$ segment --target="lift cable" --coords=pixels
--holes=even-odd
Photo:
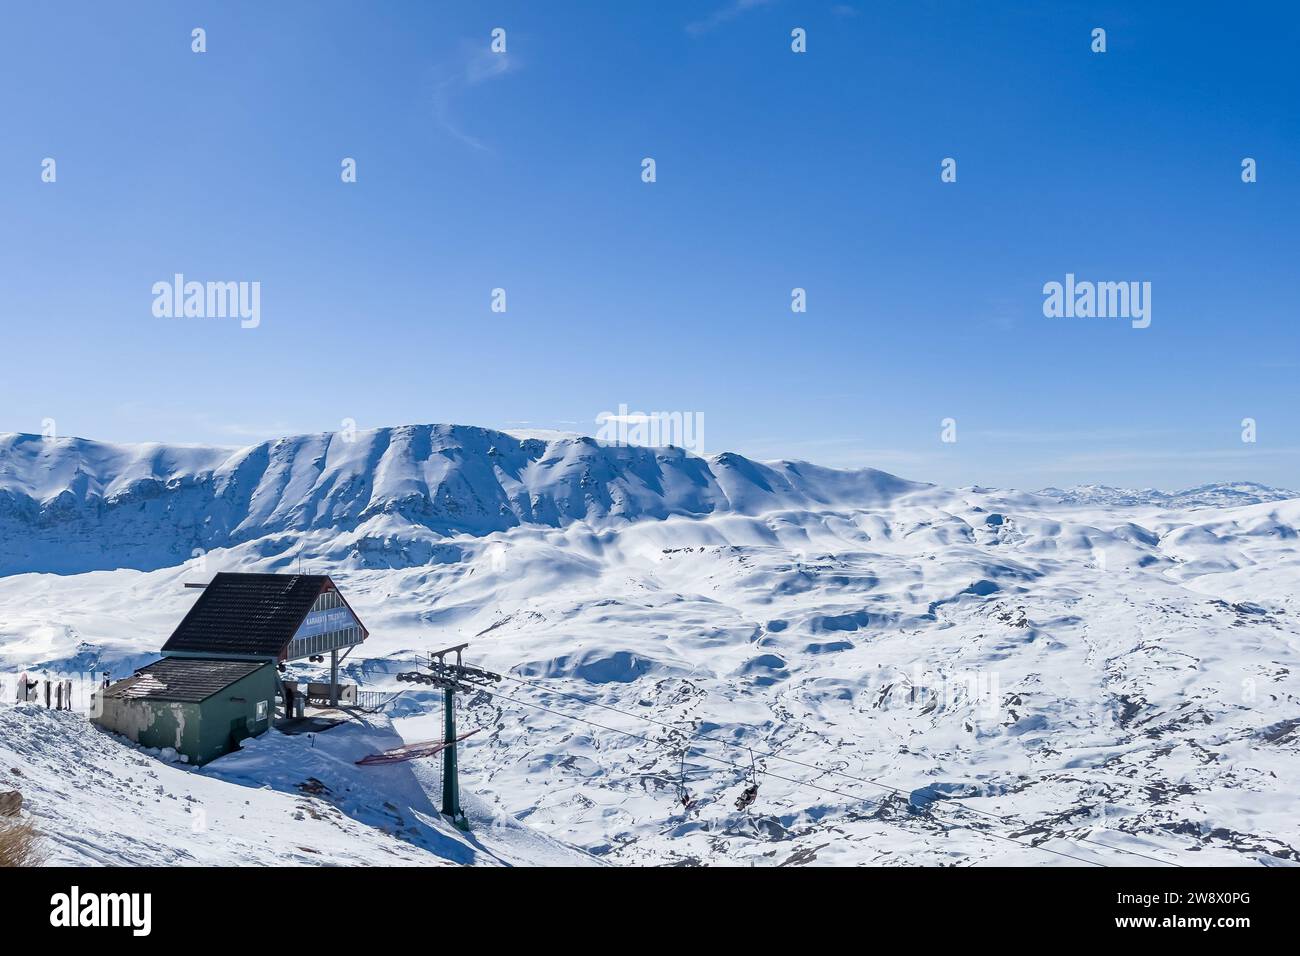
[[[541,684],[508,674],[502,674],[506,679],[535,688],[541,691],[568,698],[585,705],[592,706],[651,723],[676,733],[740,750],[749,750],[767,758],[779,760],[808,769],[878,787],[909,798],[910,792],[870,778],[862,777],[823,767],[773,752],[758,750],[714,736],[693,731],[687,731],[645,715],[632,713],[599,702],[587,700],[577,695],[547,687]],[[1024,821],[971,807],[958,798],[944,798],[943,806],[955,806],[964,811],[1008,824],[1026,825]],[[1168,866],[1181,867],[1181,864],[1125,848],[1114,846],[1083,837],[1073,839],[1116,852],[1123,853]]]
[[[928,809],[927,816],[946,830],[965,829],[977,834],[1011,843],[1021,848],[1038,850],[1093,866],[1108,867],[1107,863],[1091,860],[1041,845],[1026,842],[974,826],[934,817]],[[641,741],[665,752],[669,752],[662,742],[636,733],[611,727],[535,703],[511,697],[494,690],[482,688],[482,692],[492,697],[539,710],[547,713]],[[795,785],[814,789],[839,796],[853,802],[862,802],[882,806],[879,802],[853,794],[764,770],[766,775]],[[746,771],[745,767],[740,764],[700,751],[702,757],[737,770]]]

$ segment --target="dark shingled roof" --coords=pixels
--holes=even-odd
[[[277,657],[289,643],[329,578],[322,575],[251,574],[223,572],[216,575],[162,648],[162,653],[183,652]]]
[[[272,666],[268,662],[228,660],[209,660],[193,658],[165,658],[137,671],[135,675],[112,685],[103,692],[106,698],[143,699],[192,703],[201,702],[263,666]]]

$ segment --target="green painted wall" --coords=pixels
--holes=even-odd
[[[269,663],[204,701],[201,706],[200,735],[200,758],[191,757],[192,761],[202,763],[238,749],[238,742],[246,737],[259,735],[268,729],[273,712],[277,681],[275,666]],[[259,720],[257,716],[257,705],[260,700],[266,704],[264,717]]]
[[[146,747],[171,747],[188,756],[191,764],[202,764],[237,749],[239,740],[264,733],[269,727],[273,712],[277,681],[275,665],[269,663],[199,703],[182,703],[145,699],[141,700],[104,698],[102,712],[95,722]],[[265,702],[265,716],[258,718],[258,701]]]
[[[171,747],[190,756],[191,762],[196,762],[196,757],[201,751],[199,704],[144,700],[107,698],[103,700],[102,713],[95,718],[95,722],[146,747],[166,748]]]

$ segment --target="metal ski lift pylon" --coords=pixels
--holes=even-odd
[[[457,766],[457,737],[455,725],[455,693],[479,690],[501,680],[501,675],[462,663],[462,652],[469,644],[464,643],[430,653],[427,669],[396,674],[397,681],[427,684],[444,690],[444,739],[446,743],[440,751],[443,757],[443,776],[442,813],[450,818],[460,829],[469,830],[469,824],[460,805]],[[448,663],[447,656],[455,654],[455,663]]]

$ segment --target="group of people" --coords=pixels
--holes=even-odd
[[[16,702],[44,702],[45,707],[60,710],[71,710],[73,706],[73,681],[69,679],[41,679],[31,678],[24,672],[17,680]]]

